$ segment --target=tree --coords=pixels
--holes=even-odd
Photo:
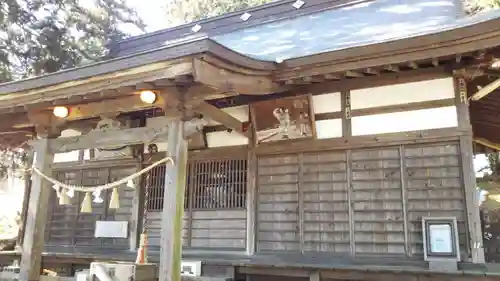
[[[99,60],[105,55],[106,44],[111,40],[122,38],[127,35],[122,29],[126,24],[144,30],[144,25],[133,10],[126,6],[123,0],[94,0],[93,6],[91,1],[67,0],[3,0],[0,4],[0,83],[12,80],[54,72],[62,69],[71,68],[81,64]]]
[[[50,73],[103,59],[106,53],[106,45],[109,41],[124,38],[127,34],[123,29],[129,27],[144,30],[144,25],[133,10],[128,7],[123,0],[0,0],[0,83],[18,79]],[[15,149],[0,149],[0,181],[4,180],[6,176],[24,176],[26,156],[23,152]],[[0,240],[0,250],[6,247],[12,247],[13,237],[6,240]]]
[[[470,14],[474,14],[482,11],[500,8],[500,0],[464,0],[465,7],[467,12]]]
[[[187,23],[198,20],[216,16],[256,6],[274,1],[275,0],[171,0],[166,8],[167,14],[167,20],[169,25],[174,26]]]

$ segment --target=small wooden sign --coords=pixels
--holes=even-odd
[[[95,230],[95,234],[93,235],[97,238],[127,238],[128,236],[128,221],[96,221]]]

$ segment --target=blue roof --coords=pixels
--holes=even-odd
[[[365,2],[341,8],[319,12],[291,19],[259,25],[212,37],[217,42],[235,51],[257,59],[279,62],[288,59],[306,56],[331,51],[407,38],[421,35],[434,33],[469,25],[495,18],[500,17],[500,11],[486,13],[469,17],[464,15],[456,0],[378,0],[370,2]]]

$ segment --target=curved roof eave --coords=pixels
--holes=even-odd
[[[440,30],[433,33],[422,34],[412,37],[400,38],[378,43],[352,47],[344,49],[329,51],[311,55],[288,59],[278,64],[277,79],[284,80],[296,77],[300,75],[307,75],[307,69],[315,68],[313,74],[322,74],[320,67],[325,67],[324,72],[337,72],[362,68],[415,61],[452,55],[475,51],[488,49],[500,46],[500,13],[496,13],[483,21],[472,21],[467,24],[461,24],[454,27]]]
[[[64,83],[77,80],[83,80],[111,74],[117,72],[130,70],[161,62],[175,61],[181,59],[209,54],[213,55],[222,61],[229,62],[234,65],[251,70],[271,72],[276,69],[276,64],[273,62],[264,61],[248,57],[231,50],[206,37],[201,37],[194,40],[182,41],[175,44],[170,44],[163,47],[127,56],[112,59],[77,67],[39,76],[21,80],[0,84],[0,103],[3,96],[14,94],[22,94],[27,91],[53,86]]]

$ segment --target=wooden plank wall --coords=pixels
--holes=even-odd
[[[125,250],[129,249],[129,242],[128,238],[121,238],[117,239],[109,238],[94,238],[95,224],[96,220],[123,221],[129,221],[129,229],[132,223],[131,219],[133,210],[133,202],[135,194],[134,189],[123,188],[119,189],[120,208],[115,210],[108,209],[111,191],[102,192],[103,203],[92,203],[92,213],[88,214],[80,212],[81,203],[84,197],[83,193],[75,193],[75,197],[71,199],[71,205],[65,206],[59,205],[57,197],[54,190],[51,196],[51,201],[52,209],[49,215],[49,225],[46,236],[47,246],[68,247],[86,247],[94,249],[108,249]],[[135,167],[115,167],[113,168],[96,168],[56,172],[56,178],[65,183],[79,185],[97,185],[111,182],[129,175],[135,171]]]
[[[423,216],[436,216],[445,217],[452,216],[457,217],[458,225],[460,247],[463,258],[467,256],[469,246],[467,236],[466,213],[464,189],[460,165],[460,149],[458,143],[445,143],[445,144],[410,146],[404,147],[404,160],[407,176],[406,180],[407,186],[406,186],[408,197],[408,212],[411,253],[418,256],[423,256],[423,251],[421,222],[420,218]]]
[[[299,153],[284,155],[262,155],[258,157],[258,190],[256,242],[258,252],[274,251],[291,252],[320,252],[338,255],[347,254],[361,256],[401,256],[421,258],[423,250],[421,220],[422,216],[455,216],[458,220],[462,255],[468,255],[463,186],[460,173],[458,142],[429,144],[385,147],[378,148]]]
[[[190,249],[244,251],[246,247],[246,186],[247,162],[246,157],[234,156],[232,157],[216,157],[200,160],[190,159],[188,165],[187,185],[185,207],[183,234],[183,246]],[[162,204],[149,204],[146,227],[149,237],[149,244],[152,251],[160,251],[161,216]],[[150,201],[155,202],[161,202],[162,195],[159,189],[151,188]],[[159,184],[152,183],[151,186],[163,186],[164,179],[158,179]]]

